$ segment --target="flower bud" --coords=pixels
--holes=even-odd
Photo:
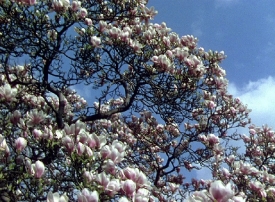
[[[20,137],[15,140],[15,145],[16,149],[19,153],[26,147],[27,143],[26,139],[22,137]]]

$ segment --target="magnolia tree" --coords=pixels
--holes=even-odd
[[[274,132],[266,126],[262,129],[250,125],[250,135],[244,136],[229,133],[228,130],[237,127],[243,127],[250,123],[248,116],[249,110],[238,98],[233,98],[227,91],[227,82],[224,71],[219,65],[225,57],[223,52],[206,51],[197,45],[197,38],[188,35],[180,37],[164,24],[153,24],[149,21],[158,13],[152,8],[146,8],[146,0],[89,0],[85,1],[49,0],[38,1],[32,0],[1,0],[0,5],[0,109],[0,160],[0,193],[2,201],[78,201],[82,202],[107,201],[182,201],[187,197],[188,201],[248,201],[271,200],[275,192],[275,179],[272,161],[274,150]],[[191,170],[206,168],[212,170],[213,180],[209,181],[194,179],[190,182],[184,179]],[[245,155],[238,154],[231,141],[244,140],[247,150]],[[87,101],[74,90],[84,87],[93,97]]]

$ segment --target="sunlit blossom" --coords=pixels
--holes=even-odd
[[[16,100],[17,90],[16,88],[13,88],[9,85],[11,84],[5,84],[5,85],[0,87],[0,99],[2,99],[6,101],[7,102],[11,102],[15,100]]]
[[[67,195],[66,194],[66,193],[60,196],[61,195],[57,192],[54,193],[50,192],[49,192],[47,196],[47,202],[68,202],[69,200]]]
[[[27,140],[24,138],[22,137],[20,137],[16,139],[15,142],[15,146],[17,151],[20,152],[27,146]]]

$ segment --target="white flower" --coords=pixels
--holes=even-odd
[[[0,87],[0,99],[3,99],[8,102],[14,101],[16,98],[17,93],[17,89],[15,88],[10,88],[12,87],[8,84],[4,84],[6,85]]]

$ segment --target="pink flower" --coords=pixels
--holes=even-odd
[[[34,168],[33,170],[34,166],[34,163],[33,165],[30,159],[26,157],[24,161],[25,166],[27,171],[30,175],[34,175]]]
[[[120,189],[120,183],[118,179],[112,179],[107,185],[105,189],[106,192],[107,190],[107,193],[111,196],[115,195]]]
[[[62,138],[62,143],[66,148],[68,151],[68,152],[72,152],[74,149],[74,143],[72,139],[68,136],[66,136]]]
[[[92,182],[93,179],[94,181],[94,177],[92,173],[93,172],[86,171],[83,173],[83,178],[88,182]]]
[[[220,202],[228,202],[228,200],[234,196],[234,192],[231,187],[231,184],[229,183],[225,186],[222,181],[218,180],[219,181],[212,182],[210,186],[209,192],[212,198],[217,201]]]
[[[207,195],[207,191],[205,190],[201,190],[203,191],[195,191],[193,195],[192,196],[188,198],[186,202],[210,202],[209,196]],[[212,202],[212,200],[210,201]]]
[[[89,135],[87,141],[87,143],[90,148],[94,148],[96,147],[101,149],[103,146],[104,145],[105,145],[107,141],[106,142],[106,137],[102,135],[98,136],[94,133],[93,133]]]
[[[146,175],[142,172],[137,169],[136,171],[137,171],[136,179],[134,180],[138,186],[138,187],[142,187],[147,186],[148,183]]]
[[[44,162],[42,162],[38,160],[38,162],[37,160],[33,168],[35,173],[36,174],[34,174],[36,178],[41,178],[44,173],[45,169],[45,167],[43,163]]]
[[[227,178],[229,178],[231,175],[228,169],[224,168],[222,170],[223,177],[224,176]]]
[[[107,22],[105,21],[100,21],[99,24],[99,28],[100,32],[101,32],[105,31],[107,26]]]
[[[78,194],[78,202],[98,202],[99,200],[99,195],[97,191],[93,191],[93,192],[90,191],[86,188],[84,188],[81,193]]]
[[[11,124],[12,122],[15,126],[18,122],[19,123],[21,116],[21,112],[17,110],[15,110],[11,116],[10,118]]]
[[[41,123],[42,122],[43,122],[46,117],[46,115],[42,112],[44,111],[39,111],[36,109],[32,110],[27,114],[27,116],[29,120],[27,123],[28,126],[35,126]]]
[[[85,21],[86,25],[91,26],[92,26],[93,23],[91,19],[89,18],[85,18]],[[85,104],[86,104],[86,103],[85,102]]]
[[[121,197],[118,202],[131,202],[125,197]]]
[[[36,4],[36,0],[24,0],[24,3],[28,5],[35,5]]]
[[[73,1],[72,4],[72,9],[73,11],[77,11],[80,7],[81,6],[81,2],[79,1]]]
[[[106,163],[102,166],[105,171],[105,172],[110,173],[110,174],[115,175],[116,171],[116,167],[114,162],[110,159],[108,159]]]
[[[130,179],[134,181],[136,179],[137,173],[136,175],[136,170],[132,168],[128,167],[123,170],[123,175],[128,179]]]
[[[116,27],[112,27],[109,31],[110,38],[111,37],[115,39],[117,39],[120,34],[121,30],[120,29]]]
[[[81,8],[79,12],[79,17],[81,18],[85,18],[86,17],[88,13],[86,9],[85,8]]]
[[[92,45],[93,45],[93,46],[98,48],[99,47],[101,43],[101,39],[100,38],[96,36],[92,36],[90,40]]]
[[[209,109],[212,109],[216,107],[216,104],[212,101],[207,100],[205,103]]]
[[[14,101],[16,98],[17,93],[17,89],[15,88],[10,88],[12,87],[8,84],[4,84],[6,85],[0,87],[0,99],[2,99],[8,102]]]
[[[104,145],[106,146],[102,147],[101,151],[100,154],[101,152],[101,157],[104,159],[108,158],[110,155],[112,151],[111,152],[111,147],[108,145]]]
[[[77,154],[81,156],[85,151],[85,147],[86,149],[85,145],[80,142],[78,142],[77,147]]]
[[[254,191],[258,193],[260,196],[265,198],[267,195],[266,191],[264,190],[265,186],[265,185],[258,181],[253,181],[249,183],[249,187]]]
[[[182,62],[183,60],[184,62],[185,58],[186,60],[189,54],[188,52],[189,50],[187,47],[181,48],[178,47],[174,49],[173,52],[176,58],[178,58],[178,60]]]
[[[249,132],[251,135],[255,135],[256,134],[256,130],[254,129],[250,129]]]
[[[174,193],[176,192],[176,191],[179,187],[179,185],[174,183],[170,183],[169,181],[168,185],[169,187],[173,194]]]
[[[116,148],[112,145],[111,148],[111,152],[109,156],[109,157],[115,164],[119,163],[123,160],[125,152],[121,152]]]
[[[34,138],[38,140],[42,138],[43,134],[41,130],[35,129],[34,128],[33,133]]]
[[[117,140],[115,140],[112,142],[112,146],[116,148],[119,152],[124,152],[126,148],[126,145],[123,143]]]
[[[17,151],[20,152],[27,146],[27,140],[24,138],[22,137],[20,137],[16,139],[15,142],[15,146]]]
[[[85,148],[86,154],[87,155],[90,157],[94,156],[93,155],[93,151],[86,145],[85,146],[86,150]]]
[[[134,197],[134,201],[137,202],[145,202],[149,201],[149,191],[147,189],[141,188],[139,189],[138,190]]]
[[[9,148],[4,137],[0,134],[0,152],[3,151],[5,151],[5,155],[8,156],[10,152],[9,149]]]
[[[133,48],[135,52],[139,53],[140,51],[141,53],[141,48],[143,47],[142,44],[141,44],[136,40],[134,41],[130,40],[129,43],[131,48]]]
[[[165,55],[161,55],[157,56],[153,56],[152,60],[159,65],[161,69],[159,70],[164,71],[165,71],[172,66],[172,64],[169,58]]]
[[[136,183],[131,180],[127,180],[123,182],[122,183],[122,189],[125,193],[127,196],[132,196],[136,189]]]
[[[63,11],[67,10],[70,5],[70,1],[68,0],[53,0],[52,6],[54,10],[58,12],[59,11]]]
[[[217,137],[213,134],[208,134],[207,137],[208,144],[211,145],[218,144],[219,142],[219,138]]]
[[[180,41],[183,46],[187,46],[188,48],[193,49],[196,47],[198,40],[198,39],[191,35],[192,36],[188,35],[185,35],[187,36],[183,36]]]
[[[60,196],[58,192],[52,193],[53,192],[49,192],[47,196],[47,202],[68,202],[69,200],[66,194],[66,193],[61,196]]]
[[[101,172],[103,173],[98,174],[95,178],[98,183],[105,188],[106,188],[106,187],[108,184],[110,180],[108,176],[107,176],[105,172]]]

